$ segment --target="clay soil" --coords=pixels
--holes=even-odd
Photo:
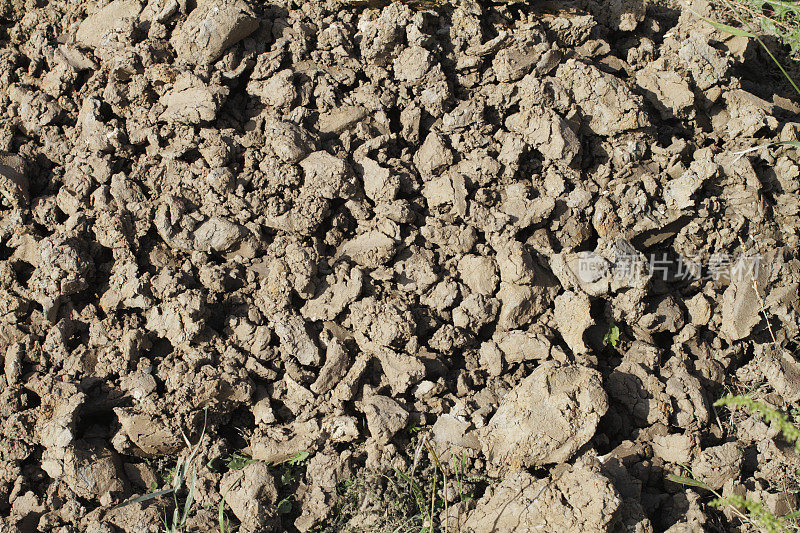
[[[797,360],[800,204],[800,153],[787,144],[737,153],[770,142],[799,140],[798,107],[764,52],[748,40],[719,33],[681,5],[640,0],[498,3],[480,1],[363,3],[330,1],[164,0],[4,0],[0,6],[0,493],[0,532],[161,532],[175,505],[172,494],[120,507],[118,503],[171,486],[179,460],[198,450],[187,531],[218,531],[218,507],[237,531],[539,531],[552,532],[751,531],[730,510],[711,507],[709,492],[669,481],[687,468],[722,495],[748,496],[779,516],[797,508],[799,457],[774,429],[750,414],[712,406],[723,393],[746,393],[790,414],[800,398],[800,364]],[[709,15],[709,6],[697,1],[692,10]]]

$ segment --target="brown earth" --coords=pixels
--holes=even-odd
[[[217,505],[224,494],[227,514],[240,531],[377,531],[396,494],[381,473],[413,470],[421,460],[460,461],[473,493],[465,500],[452,475],[436,526],[447,531],[744,531],[732,513],[708,507],[708,494],[666,480],[686,465],[719,492],[759,498],[776,514],[794,508],[800,457],[757,418],[715,410],[711,403],[727,390],[750,392],[787,412],[800,398],[800,367],[793,354],[798,331],[800,157],[794,147],[774,147],[742,155],[735,152],[774,140],[798,140],[797,111],[764,55],[751,43],[717,33],[681,6],[630,0],[564,2],[350,5],[335,1],[269,3],[232,0],[117,0],[108,2],[12,0],[0,6],[0,377],[0,531],[159,531],[170,496],[117,508],[113,505],[165,486],[166,469],[202,436],[191,531],[215,531]],[[368,489],[346,515],[342,494],[356,486]],[[603,341],[615,323],[621,333],[618,344]],[[759,270],[741,274],[759,256]]]

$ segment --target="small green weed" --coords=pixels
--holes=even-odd
[[[718,508],[729,508],[743,521],[757,528],[766,533],[790,533],[791,529],[785,521],[795,518],[793,513],[784,517],[777,517],[764,507],[762,503],[733,494],[725,498],[710,486],[696,477],[688,467],[684,466],[691,476],[679,476],[672,474],[667,475],[668,480],[682,485],[700,488],[708,491],[716,497],[709,502],[710,506]]]
[[[669,480],[683,485],[700,488],[708,491],[716,497],[709,502],[711,506],[721,508],[726,507],[731,509],[739,518],[766,533],[786,533],[798,531],[797,519],[800,518],[800,510],[778,517],[776,516],[760,502],[734,494],[724,497],[707,484],[694,475],[689,467],[683,466],[691,476],[678,476],[671,474],[667,476]],[[740,395],[726,395],[713,404],[718,407],[727,407],[731,409],[743,409],[779,429],[785,440],[794,446],[796,451],[800,452],[800,430],[791,423],[788,416],[762,402],[757,401],[749,397]]]
[[[300,472],[311,454],[307,451],[300,451],[283,461],[269,464],[272,467],[278,469],[278,482],[282,489],[291,491],[293,484],[297,482]],[[258,461],[243,451],[236,451],[225,458],[224,463],[230,471],[238,471]],[[219,533],[230,533],[232,527],[225,514],[225,504],[228,493],[224,493],[217,506]],[[294,496],[293,492],[280,500],[276,505],[279,514],[287,514],[292,512]],[[244,473],[229,487],[229,491],[236,487],[243,477]]]
[[[240,470],[257,461],[246,455],[240,452],[235,452],[227,458],[226,465],[229,470]]]
[[[800,430],[791,423],[788,416],[762,402],[757,401],[747,396],[737,396],[729,395],[721,398],[713,405],[718,406],[722,406],[730,408],[742,408],[754,415],[758,416],[766,422],[772,424],[780,430],[785,440],[789,443],[794,445],[796,451],[800,453]]]
[[[610,346],[616,348],[619,342],[620,336],[620,331],[618,326],[614,322],[610,322],[609,328],[604,337],[603,341],[605,346]]]
[[[302,466],[306,461],[310,455],[308,451],[300,451],[295,454],[285,462],[291,466]]]
[[[292,505],[293,507],[292,500],[294,499],[294,495],[288,495],[282,499],[276,504],[277,512],[280,514],[289,514],[292,510]]]
[[[283,463],[281,468],[279,470],[279,483],[283,486],[290,485],[296,482],[300,473],[303,462],[291,462],[291,459]]]

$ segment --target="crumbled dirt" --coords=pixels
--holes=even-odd
[[[666,480],[686,465],[721,493],[759,498],[776,514],[795,508],[800,457],[757,417],[716,411],[711,403],[729,389],[750,393],[788,412],[799,399],[800,155],[792,145],[735,153],[773,140],[798,141],[800,110],[760,49],[715,31],[676,3],[639,1],[350,3],[333,0],[264,3],[247,0],[63,0],[52,2],[12,0],[0,4],[0,358],[0,531],[159,531],[170,496],[115,508],[121,502],[168,485],[176,459],[200,439],[190,531],[215,530],[219,502],[238,531],[384,531],[435,527],[450,531],[745,531],[734,514],[707,506],[708,495]],[[421,502],[411,480],[431,487]]]

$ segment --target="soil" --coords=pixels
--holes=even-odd
[[[412,472],[420,460],[454,464],[472,479],[469,499],[453,483],[438,492],[436,526],[448,531],[745,531],[735,514],[708,506],[709,493],[668,481],[686,466],[722,494],[757,498],[778,515],[796,507],[798,456],[769,425],[746,413],[731,414],[711,406],[725,391],[745,392],[789,412],[800,398],[800,366],[793,352],[799,331],[800,155],[793,145],[736,153],[767,142],[799,140],[798,106],[757,45],[720,33],[677,4],[639,1],[348,3],[338,1],[152,0],[11,0],[0,5],[0,432],[0,531],[158,532],[171,497],[114,507],[169,483],[169,469],[191,442],[200,449],[189,531],[215,531],[219,501],[238,531],[377,531],[395,493],[380,472]],[[342,493],[347,486],[373,491],[343,517]]]

